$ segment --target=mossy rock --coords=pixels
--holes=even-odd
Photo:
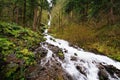
[[[63,60],[64,58],[64,54],[61,50],[58,54],[58,57]]]

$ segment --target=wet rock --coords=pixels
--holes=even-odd
[[[68,53],[68,50],[64,49],[64,52],[67,53]]]
[[[42,47],[37,47],[39,48],[35,49],[34,53],[37,54],[41,54],[41,57],[45,57],[48,51],[44,48]]]
[[[41,47],[39,47],[33,52],[41,54],[42,57],[46,56],[47,52],[48,52],[45,48]]]
[[[120,77],[120,70],[119,70],[112,65],[104,65],[100,64],[98,67],[100,71],[99,71],[98,75],[99,75],[100,80],[110,80],[108,78],[108,74],[113,78],[119,79],[117,78]]]
[[[85,72],[83,71],[82,67],[78,66],[76,66],[76,68],[79,72],[85,76],[86,76]]]
[[[45,67],[41,67],[40,69],[44,71],[44,70],[48,69]]]
[[[50,38],[50,40],[54,41],[55,42],[56,42],[54,38]]]
[[[71,56],[71,60],[73,61],[77,61],[77,57],[73,56]]]
[[[120,77],[120,70],[115,67],[112,65],[107,65],[103,67],[105,67],[105,68],[112,77],[115,77],[114,73],[115,74],[119,77]]]
[[[58,47],[50,44],[49,43],[48,47],[52,52],[53,50],[53,53],[57,54],[58,53],[62,50]]]
[[[55,54],[51,54],[53,55],[51,56],[55,58],[56,57]]]
[[[58,63],[55,64],[59,66],[60,66],[62,65],[58,62]]]
[[[65,80],[74,80],[71,75],[70,75],[67,73],[65,73],[66,78],[65,76],[64,79]]]
[[[70,46],[79,50],[81,50],[78,46],[71,43],[69,43],[69,47]]]
[[[98,75],[99,75],[99,79],[102,80],[109,80],[108,77],[108,75],[106,69],[105,70],[104,66],[100,65],[98,66],[99,70]]]
[[[85,62],[85,61],[81,59],[80,62],[86,63]]]
[[[51,65],[50,63],[48,67],[48,65],[40,66],[36,66],[30,67],[28,72],[26,72],[27,76],[26,74],[27,80],[73,80],[71,76],[70,78],[70,74],[68,77],[68,74],[64,72],[64,71],[61,66],[60,64],[59,66],[57,61],[52,61]]]
[[[75,56],[78,56],[77,53],[74,53]]]
[[[67,75],[62,68],[60,63],[56,60],[54,61],[55,60],[51,60],[47,62],[44,66],[40,65],[41,66],[35,66],[29,67],[28,73],[27,71],[26,73],[27,75],[26,76],[27,80],[73,80],[69,78],[71,77],[68,77]],[[43,44],[47,46],[45,47],[47,47],[55,54],[51,55],[54,57],[58,56],[58,52],[60,54],[59,52],[62,50],[57,47],[52,45],[51,45],[47,43]],[[41,59],[42,58],[38,59],[38,54],[42,55],[40,54],[42,53],[43,54],[47,53],[47,51],[40,47],[36,49],[35,54],[37,57],[36,57],[38,60],[39,62]],[[60,58],[62,58],[61,56]]]
[[[28,72],[26,72],[27,76],[26,74],[27,80],[73,80],[68,78],[71,78],[67,76],[67,75],[62,68],[60,63],[56,60],[55,61],[51,59],[51,60],[47,62],[44,66],[40,65],[41,66],[33,66],[29,68]],[[58,56],[60,59],[64,59],[63,52],[62,54],[62,49],[61,49],[58,47],[45,42],[46,43],[43,43],[41,44],[47,47],[53,52],[52,57],[56,58],[54,57]],[[41,57],[45,57],[48,51],[45,49],[41,47],[37,47],[39,48],[35,49],[35,54],[38,64],[40,63],[41,59]]]
[[[64,54],[61,48],[58,47],[50,44],[48,43],[47,42],[48,48],[54,53],[52,54],[57,54],[55,55],[59,57],[59,59],[63,60],[64,58]]]

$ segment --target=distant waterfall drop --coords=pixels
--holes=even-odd
[[[51,9],[53,5],[52,2],[52,0],[47,0],[49,5],[48,12],[48,26],[52,25],[51,24]]]

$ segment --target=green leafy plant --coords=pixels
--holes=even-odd
[[[23,26],[18,26],[18,25],[13,23],[9,24],[11,23],[0,22],[0,54],[4,56],[0,57],[6,62],[7,60],[7,64],[6,65],[2,65],[2,67],[0,67],[3,70],[1,71],[0,70],[0,74],[2,72],[5,72],[5,76],[4,76],[6,80],[8,79],[11,80],[25,80],[25,74],[24,76],[26,68],[28,66],[30,66],[36,64],[35,57],[34,53],[31,51],[30,50],[31,48],[39,43],[43,40],[44,40],[42,35],[37,33],[38,32],[31,31],[33,30],[26,28],[21,27]],[[14,66],[12,67],[8,65],[13,65],[15,64],[18,66]],[[12,58],[8,56],[13,56]]]

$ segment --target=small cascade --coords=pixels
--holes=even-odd
[[[49,19],[48,17],[48,26],[52,25],[51,24],[51,18],[52,20],[51,15],[51,9],[53,5],[52,2],[52,0],[47,0],[49,4],[48,15]]]
[[[49,18],[48,25],[49,27],[51,24],[51,15],[49,11],[48,13]]]

